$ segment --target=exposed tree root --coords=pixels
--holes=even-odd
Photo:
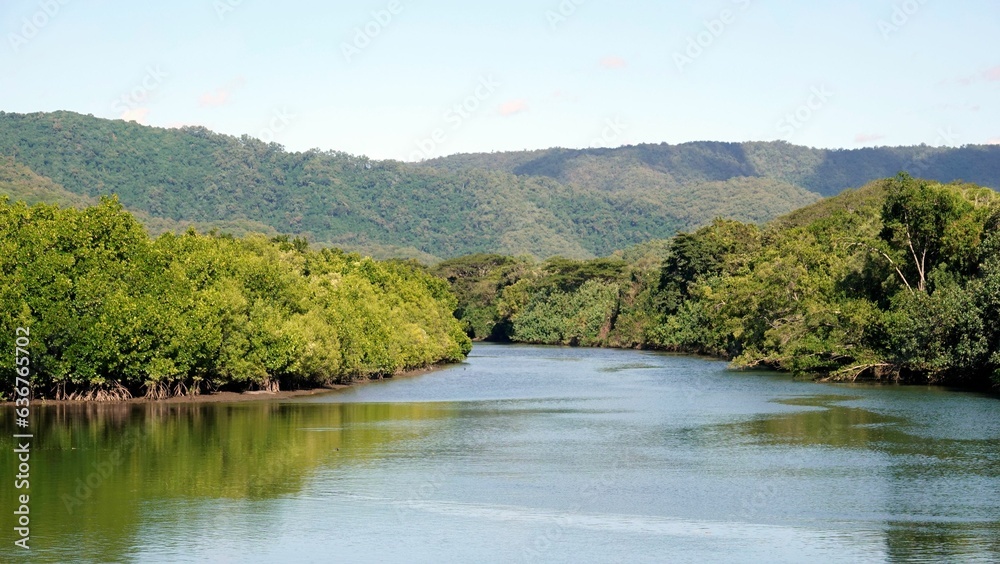
[[[831,374],[827,377],[820,380],[823,381],[849,381],[854,382],[864,375],[868,375],[864,379],[869,379],[877,381],[885,379],[886,376],[893,376],[894,380],[899,381],[899,372],[894,365],[887,363],[868,363],[845,368]]]
[[[198,380],[192,382],[190,386],[184,380],[179,380],[174,382],[148,382],[145,384],[146,392],[143,399],[152,400],[159,400],[168,399],[174,397],[195,396],[200,394],[200,387],[204,381]]]
[[[57,387],[57,399],[62,399],[72,401],[101,402],[112,402],[127,401],[133,397],[131,392],[118,381],[113,381],[103,385],[93,386],[93,385],[67,393],[65,383]]]
[[[175,384],[173,388],[172,393],[174,397],[185,396],[189,395],[189,389],[187,385],[182,381],[178,380]]]
[[[146,382],[145,385],[146,391],[144,395],[144,399],[151,400],[160,400],[168,398],[170,394],[169,384],[163,382]]]

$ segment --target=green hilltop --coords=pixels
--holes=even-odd
[[[551,149],[521,152],[462,154],[426,161],[429,165],[453,171],[472,169],[498,170],[520,175],[543,176],[563,182],[610,192],[659,192],[669,198],[679,191],[697,192],[703,186],[713,183],[725,183],[770,180],[768,193],[785,197],[795,190],[827,197],[836,195],[848,188],[862,186],[876,179],[890,177],[901,171],[931,180],[949,182],[959,179],[995,189],[1000,188],[1000,145],[971,145],[960,148],[918,146],[828,150],[795,146],[783,141],[732,143],[700,141],[677,145],[647,144],[610,149]],[[772,189],[777,185],[790,191],[782,195]]]
[[[111,193],[153,233],[216,229],[237,235],[253,232],[302,236],[323,246],[335,246],[381,257],[408,257],[427,262],[474,253],[590,258],[708,224],[717,217],[759,224],[851,187],[906,169],[927,178],[948,181],[958,178],[995,188],[1000,186],[1000,147],[974,146],[952,149],[921,147],[828,151],[777,143],[697,143],[580,150],[554,149],[544,151],[462,155],[416,163],[375,160],[334,151],[288,152],[278,144],[214,133],[201,127],[165,129],[67,112],[20,114],[0,112],[0,193],[16,200],[86,206]]]

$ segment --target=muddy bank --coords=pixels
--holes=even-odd
[[[321,387],[278,391],[279,392],[257,391],[238,392],[226,391],[193,395],[174,396],[166,399],[152,400],[140,397],[121,401],[101,402],[82,400],[68,400],[34,399],[31,403],[36,406],[41,405],[64,405],[110,403],[124,404],[129,403],[154,403],[161,404],[184,403],[233,403],[251,401],[281,400],[336,392],[350,387],[424,375],[455,364],[443,364],[407,371],[391,376],[379,378],[359,380],[350,384],[332,384]],[[12,404],[12,402],[0,402],[0,405]]]

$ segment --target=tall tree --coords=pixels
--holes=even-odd
[[[900,173],[892,182],[882,210],[883,229],[880,238],[891,246],[893,252],[887,254],[902,282],[912,291],[926,292],[930,272],[941,262],[950,262],[959,267],[970,263],[982,233],[983,221],[974,212],[976,206],[955,189],[940,184],[914,179],[905,173]]]

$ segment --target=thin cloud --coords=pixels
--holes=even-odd
[[[1000,81],[1000,65],[998,65],[987,69],[979,73],[959,78],[954,81],[963,86],[968,86],[981,81],[992,82]]]
[[[1000,145],[1000,137],[994,137],[985,142],[989,145]]]
[[[149,108],[142,107],[138,108],[129,109],[123,112],[119,119],[126,121],[133,121],[140,124],[145,124],[150,110]]]
[[[213,91],[207,92],[201,95],[199,99],[199,105],[202,107],[219,107],[229,103],[233,93],[244,85],[246,81],[243,76],[239,76],[228,84]]]
[[[553,97],[558,100],[562,102],[570,102],[574,103],[579,102],[580,98],[576,95],[572,93],[559,89],[553,92]]]
[[[621,69],[627,67],[627,61],[620,57],[614,56],[609,56],[604,58],[600,62],[600,66],[606,69]]]
[[[221,88],[213,92],[202,94],[199,100],[199,105],[202,107],[217,107],[225,105],[230,100],[231,93],[228,89]]]
[[[526,111],[527,111],[528,107],[527,101],[524,99],[518,99],[505,102],[499,106],[499,112],[501,116],[509,116]]]
[[[880,140],[885,138],[885,135],[879,134],[860,133],[856,135],[854,140],[856,144],[864,144]]]

